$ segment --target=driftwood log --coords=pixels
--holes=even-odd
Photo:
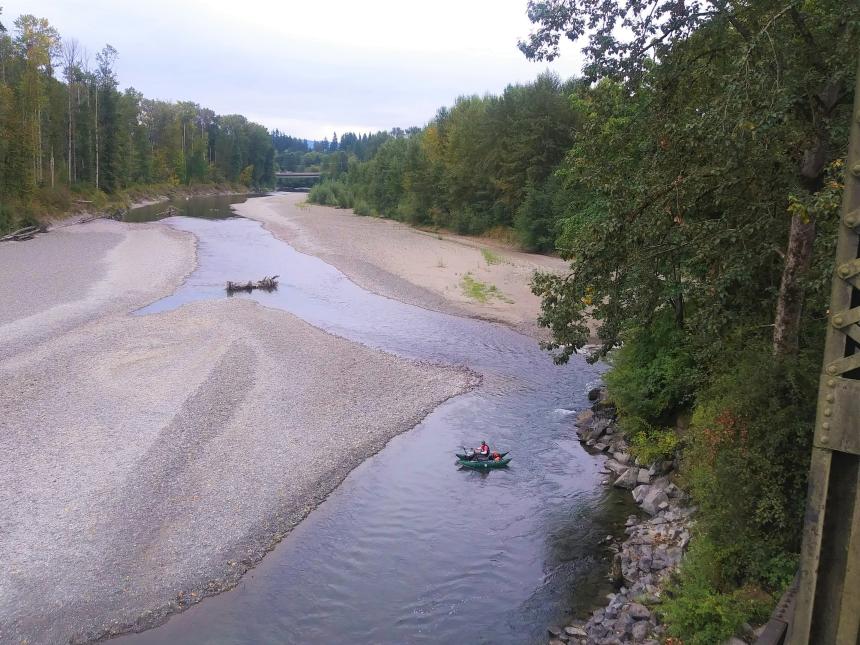
[[[277,279],[279,275],[275,275],[270,277],[267,276],[256,282],[249,281],[246,283],[236,283],[229,280],[226,285],[226,290],[229,296],[238,291],[250,292],[256,289],[268,291],[272,291],[277,289],[278,283]]]
[[[170,206],[164,211],[158,213],[153,217],[156,219],[160,219],[168,217],[175,216],[179,214],[179,210],[174,206]]]
[[[43,232],[43,229],[37,226],[28,226],[17,230],[5,236],[0,237],[0,241],[21,241],[33,238],[36,233]]]

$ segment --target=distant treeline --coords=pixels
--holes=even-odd
[[[148,99],[132,88],[120,92],[114,68],[117,52],[108,44],[91,59],[75,39],[65,39],[44,19],[25,14],[15,20],[10,32],[0,23],[0,229],[8,228],[30,213],[67,207],[73,194],[92,197],[97,193],[114,194],[129,187],[154,184],[237,183],[252,186],[274,185],[274,147],[267,129],[239,115],[219,115],[192,102],[173,103]]]
[[[345,133],[339,140],[336,132],[331,140],[325,139],[321,141],[302,139],[289,136],[277,130],[271,134],[276,153],[276,165],[280,170],[291,171],[319,171],[323,169],[332,169],[335,173],[342,165],[345,169],[348,158],[352,157],[359,161],[366,161],[375,155],[380,145],[390,138],[402,136],[404,132],[396,128],[390,132],[380,132],[372,134],[356,134],[351,132]],[[410,133],[419,130],[415,127]]]
[[[461,233],[478,234],[498,227],[515,228],[522,245],[533,250],[553,250],[561,218],[568,212],[566,207],[554,211],[550,195],[560,183],[553,174],[572,144],[578,117],[574,103],[569,98],[578,85],[575,81],[564,82],[547,72],[528,85],[511,85],[500,95],[460,97],[452,108],[443,108],[425,128],[374,134],[365,147],[340,147],[338,155],[332,155],[322,167],[330,181],[318,185],[309,196],[312,201],[354,208],[361,213],[375,213],[416,224],[449,228]]]

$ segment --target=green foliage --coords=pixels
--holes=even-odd
[[[553,211],[544,210],[533,194],[527,208],[520,208],[530,192],[529,186],[544,186],[569,147],[576,124],[577,115],[568,99],[574,83],[563,83],[552,74],[543,74],[530,84],[508,86],[500,96],[461,96],[452,108],[443,108],[424,129],[405,132],[395,130],[374,140],[375,147],[369,155],[361,140],[344,135],[339,144],[346,157],[322,165],[327,177],[344,181],[369,208],[383,216],[414,224],[450,229],[462,234],[480,234],[492,229],[510,229],[516,220],[519,240],[530,250],[552,250],[560,211],[555,201]]]
[[[242,171],[239,175],[238,178],[239,183],[248,186],[252,184],[254,172],[254,165],[247,165]]]
[[[373,214],[373,212],[371,208],[365,200],[361,199],[356,199],[353,207],[353,211],[356,215],[365,216],[369,216]]]
[[[564,188],[561,178],[554,174],[545,183],[537,185],[533,184],[528,187],[523,200],[516,212],[514,223],[521,245],[528,250],[545,252],[555,250],[563,219],[569,215],[569,209],[575,199]]]
[[[740,626],[746,623],[756,624],[767,620],[774,597],[762,593],[753,587],[735,588],[724,583],[719,565],[725,557],[706,537],[697,536],[692,543],[677,580],[668,590],[667,600],[657,609],[669,627],[670,635],[681,638],[686,645],[710,645],[721,643],[738,634]]]
[[[115,69],[118,54],[109,44],[96,54],[96,69],[86,70],[82,53],[72,40],[62,44],[58,32],[44,19],[25,14],[16,20],[14,34],[0,33],[0,200],[8,213],[13,205],[19,212],[43,215],[69,209],[69,195],[111,195],[112,202],[119,203],[122,190],[138,185],[238,182],[251,186],[271,186],[274,182],[273,148],[268,130],[238,115],[220,116],[192,102],[171,103],[148,100],[132,89],[119,92]],[[22,215],[3,215],[1,231],[17,225]],[[57,62],[62,61],[61,71],[54,68]]]
[[[699,507],[697,544],[665,615],[673,631],[690,643],[719,643],[781,592],[796,567],[829,288],[856,69],[856,53],[860,48],[860,5],[839,0],[656,3],[646,12],[638,0],[534,0],[528,10],[536,30],[520,48],[533,59],[553,58],[562,37],[586,39],[586,83],[573,88],[571,100],[578,122],[569,151],[552,176],[558,187],[532,183],[517,227],[527,241],[542,212],[555,212],[554,192],[564,193],[555,247],[571,264],[569,273],[536,275],[532,290],[543,299],[540,321],[554,336],[546,346],[560,363],[592,341],[590,323],[596,323],[599,346],[591,360],[610,355],[620,345],[607,380],[635,449],[647,452],[672,438],[660,428],[673,425],[675,413],[693,407],[692,427],[683,435],[682,474]],[[791,223],[815,224],[810,244]],[[789,315],[776,317],[777,303],[789,304]],[[796,277],[784,272],[787,262],[802,268]],[[769,593],[753,600],[755,588]],[[792,338],[777,343],[781,331]]]
[[[466,273],[461,280],[461,288],[466,296],[481,303],[485,303],[494,298],[503,302],[512,303],[512,301],[508,298],[494,285],[487,284],[475,279],[471,273]]]
[[[649,327],[639,327],[625,331],[625,343],[611,355],[612,368],[605,376],[610,398],[615,402],[622,416],[641,420],[644,424],[667,425],[673,421],[676,413],[690,406],[697,381],[700,377],[684,330],[679,329],[670,312],[662,312]]]
[[[622,419],[621,426],[630,444],[632,454],[646,464],[650,464],[663,460],[673,459],[676,455],[680,441],[678,434],[671,428],[665,428],[653,426],[640,418],[627,416]]]
[[[490,266],[494,265],[501,264],[503,260],[501,256],[491,250],[486,248],[482,248],[481,251],[483,257],[487,265]]]
[[[326,179],[312,187],[308,194],[308,201],[315,204],[331,206],[339,208],[352,208],[356,204],[351,188],[341,181]],[[357,214],[364,215],[370,214],[366,202],[362,200],[360,204],[360,213],[356,211]]]
[[[684,456],[684,471],[689,489],[700,506],[699,526],[726,558],[719,563],[724,578],[739,584],[749,580],[773,591],[790,578],[785,565],[799,549],[816,400],[818,354],[811,351],[776,363],[769,358],[769,347],[748,347],[728,356],[726,365],[699,394]]]

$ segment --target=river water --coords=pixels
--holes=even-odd
[[[267,232],[259,223],[241,218],[215,220],[178,217],[165,220],[168,225],[194,234],[198,240],[198,268],[174,294],[138,312],[143,315],[169,310],[195,300],[225,298],[224,283],[280,275],[278,291],[235,295],[289,312],[328,332],[405,357],[464,365],[483,375],[483,385],[438,407],[416,428],[392,440],[382,451],[362,464],[231,591],[206,600],[171,619],[161,627],[123,638],[131,643],[212,643],[225,644],[353,642],[365,643],[545,643],[547,626],[584,612],[610,590],[605,580],[606,554],[598,544],[608,534],[618,534],[627,515],[636,511],[628,497],[601,485],[600,461],[586,453],[575,439],[572,413],[587,406],[586,391],[598,380],[600,369],[576,357],[566,366],[556,366],[535,341],[499,325],[429,311],[370,293],[318,258],[300,253]],[[458,469],[453,454],[461,445],[475,445],[483,439],[499,450],[511,450],[510,468],[483,473]]]

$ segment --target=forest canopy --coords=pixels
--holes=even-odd
[[[148,99],[132,88],[120,91],[115,71],[118,52],[108,44],[92,57],[74,38],[63,39],[46,19],[24,14],[16,18],[9,29],[0,23],[0,229],[9,227],[24,214],[68,206],[70,194],[114,193],[130,187],[157,184],[234,183],[249,186],[272,186],[274,182],[274,148],[268,130],[240,115],[219,115],[193,102],[170,102]]]

